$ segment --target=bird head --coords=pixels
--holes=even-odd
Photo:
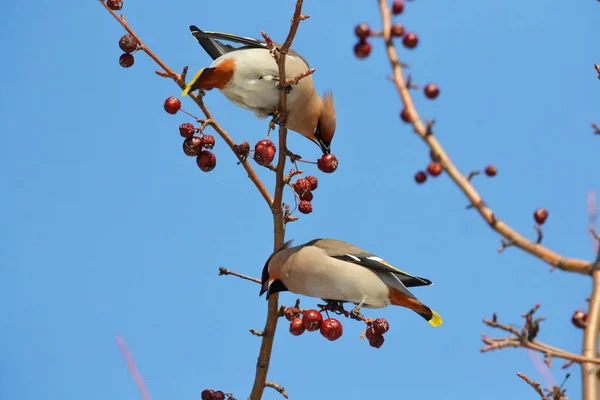
[[[266,297],[267,301],[271,295],[283,291],[287,291],[288,289],[278,277],[278,273],[280,266],[286,260],[280,260],[276,257],[281,250],[288,248],[292,244],[292,239],[283,244],[277,251],[273,252],[266,262],[263,268],[261,280],[262,285],[259,296],[262,296],[265,292],[267,293]]]
[[[328,90],[322,98],[322,104],[314,135],[316,142],[324,153],[322,154],[330,154],[330,145],[335,133],[336,127],[336,114],[334,100],[332,92]]]

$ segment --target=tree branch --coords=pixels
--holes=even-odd
[[[391,35],[391,13],[387,0],[378,0],[382,17],[383,29],[382,34],[386,45],[387,53],[393,72],[393,80],[407,112],[411,119],[414,130],[425,142],[435,154],[439,155],[439,161],[447,173],[469,200],[473,206],[490,227],[503,236],[510,243],[554,266],[562,270],[589,275],[591,271],[591,262],[579,259],[565,258],[553,251],[528,239],[497,218],[493,212],[483,201],[481,196],[469,181],[457,168],[451,161],[448,155],[436,138],[427,128],[420,118],[415,107],[406,82],[403,75],[402,65],[399,60]]]
[[[286,119],[287,115],[287,93],[283,86],[280,91],[280,103],[278,111],[279,125],[279,152],[276,170],[276,183],[274,199],[271,205],[271,210],[273,214],[274,228],[274,250],[280,249],[285,240],[285,226],[283,204],[283,190],[285,186],[284,172],[286,159],[287,147],[286,141],[287,137]],[[260,400],[264,392],[278,319],[278,303],[279,293],[270,296],[268,302],[268,310],[266,324],[262,338],[261,346],[257,363],[255,377],[249,400]],[[279,82],[286,82],[285,61],[288,50],[291,45],[297,31],[299,23],[302,19],[301,12],[303,0],[297,0],[295,9],[289,33],[284,44],[274,55],[279,71]]]

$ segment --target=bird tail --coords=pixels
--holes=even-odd
[[[443,321],[439,314],[422,303],[418,299],[410,297],[404,293],[394,288],[390,287],[390,298],[391,304],[408,308],[414,311],[427,321],[429,322],[429,324],[435,327],[442,325]]]
[[[208,35],[197,27],[195,25],[190,26],[190,30],[199,43],[210,57],[214,60],[225,54],[229,52],[233,49],[232,47],[215,40]]]

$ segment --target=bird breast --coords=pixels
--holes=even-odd
[[[317,298],[350,302],[357,304],[365,300],[364,307],[371,308],[380,308],[389,305],[389,288],[378,276],[375,272],[359,265],[343,261],[327,256],[323,250],[313,246],[307,246],[291,256],[281,270],[280,279],[291,292]]]
[[[277,86],[279,74],[277,65],[267,49],[260,49],[247,49],[230,52],[216,59],[210,67],[215,67],[228,58],[233,58],[235,62],[235,71],[230,83],[220,91],[231,101],[237,105],[255,112],[260,117],[265,117],[272,112],[274,107],[279,105],[280,92]],[[314,90],[312,78],[309,76],[301,80],[288,95],[288,103],[291,109],[296,102],[306,101],[306,94]],[[286,59],[286,77],[292,78],[307,70],[308,66],[299,58],[288,55]]]

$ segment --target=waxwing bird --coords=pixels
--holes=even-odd
[[[417,313],[435,327],[442,325],[442,318],[434,311],[419,301],[407,288],[411,287],[432,285],[431,280],[411,275],[394,267],[378,256],[345,242],[332,239],[317,239],[291,248],[291,241],[287,242],[267,260],[262,273],[262,287],[259,295],[267,293],[267,300],[271,294],[283,291],[289,291],[306,296],[319,298],[329,301],[351,302],[365,308],[380,308],[393,305],[409,308]]]
[[[218,89],[234,104],[254,112],[257,117],[262,118],[274,115],[274,110],[278,108],[280,92],[278,67],[265,42],[250,38],[215,32],[203,31],[192,25],[189,30],[203,48],[214,61],[209,67],[200,69],[189,83],[183,92],[183,96],[196,89],[205,90]],[[310,75],[301,79],[298,84],[293,86],[287,97],[287,127],[311,140],[319,146],[325,155],[330,153],[330,145],[336,130],[336,117],[334,101],[332,93],[327,91],[322,98],[315,90],[313,79]],[[286,58],[286,79],[294,78],[310,69],[308,62],[297,53],[290,49]],[[219,40],[234,42],[242,45],[238,47],[223,43]]]

